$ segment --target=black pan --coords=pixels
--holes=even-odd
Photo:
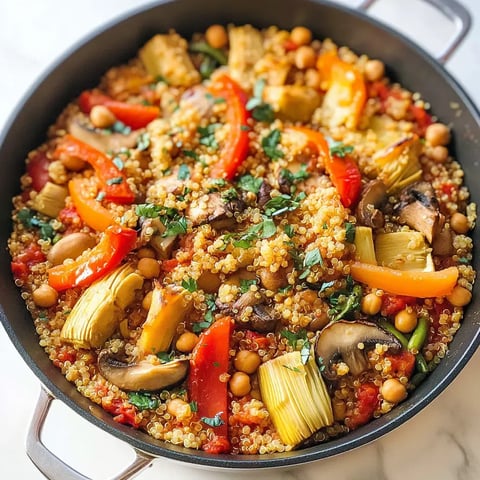
[[[309,26],[318,38],[331,37],[336,43],[348,45],[354,50],[382,60],[389,66],[389,74],[410,90],[422,92],[434,108],[433,113],[454,129],[453,152],[463,166],[467,185],[472,193],[472,200],[480,204],[480,191],[475,186],[478,143],[480,136],[480,115],[462,89],[440,64],[404,37],[362,14],[324,1],[303,0],[244,0],[233,2],[222,0],[179,0],[166,2],[140,10],[128,17],[107,26],[64,55],[31,90],[14,113],[0,139],[0,159],[3,169],[0,179],[0,224],[5,226],[0,231],[0,274],[1,320],[14,345],[46,389],[41,397],[27,442],[27,452],[42,471],[50,478],[77,479],[85,478],[56,459],[41,444],[38,433],[53,395],[89,421],[128,443],[137,450],[137,457],[130,469],[115,478],[126,478],[150,463],[153,457],[162,456],[193,464],[227,468],[244,469],[285,466],[304,463],[338,454],[367,443],[390,431],[412,417],[441,393],[460,371],[480,344],[480,298],[476,294],[467,310],[463,325],[455,337],[448,355],[427,380],[403,403],[389,413],[343,438],[303,450],[266,456],[214,456],[159,442],[146,434],[115,423],[107,413],[80,395],[51,363],[38,343],[32,320],[12,279],[6,245],[10,229],[11,197],[19,192],[19,178],[24,169],[24,160],[28,152],[44,140],[46,130],[67,103],[83,90],[94,86],[107,68],[124,62],[135,55],[139,47],[155,33],[173,28],[187,36],[196,31],[202,31],[211,23],[251,23],[259,27],[275,24],[287,28],[299,24]],[[447,4],[447,11],[452,13],[453,0],[428,0],[436,4]],[[477,229],[473,234],[475,243],[480,241]],[[480,269],[477,255],[474,260],[475,270]],[[460,109],[452,110],[451,103],[457,103]]]

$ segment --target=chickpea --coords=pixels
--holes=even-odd
[[[293,28],[290,35],[291,40],[297,45],[300,46],[309,44],[312,40],[312,32],[307,28],[302,26],[298,26],[298,27]]]
[[[314,68],[310,68],[306,70],[305,75],[305,84],[310,87],[317,89],[321,88],[321,77],[319,71]]]
[[[208,293],[216,293],[221,285],[222,283],[219,273],[215,274],[207,270],[205,270],[200,276],[197,281],[197,286],[201,289]]]
[[[215,24],[210,26],[207,30],[205,34],[206,40],[211,47],[219,49],[226,46],[228,42],[228,37],[227,33],[225,29],[222,25]]]
[[[451,294],[446,296],[447,300],[455,307],[462,307],[466,305],[471,301],[472,297],[472,293],[468,289],[463,287],[459,285],[456,285],[453,290]]]
[[[234,396],[241,397],[245,396],[249,393],[251,389],[250,378],[246,373],[242,372],[235,372],[231,378],[230,377],[229,384],[230,390]]]
[[[251,374],[255,372],[258,368],[261,363],[261,359],[258,353],[252,351],[244,350],[240,350],[237,354],[234,360],[234,365],[237,370],[244,373]]]
[[[398,312],[395,316],[395,328],[403,333],[409,333],[413,331],[417,325],[418,318],[417,317],[417,312],[413,309],[410,306]]]
[[[87,164],[85,161],[77,157],[72,156],[68,155],[61,155],[60,157],[60,161],[66,169],[74,172],[78,172],[83,170],[86,168]]]
[[[148,311],[150,308],[152,301],[153,291],[149,291],[145,296],[142,301],[142,307],[143,309]]]
[[[286,286],[288,282],[287,277],[287,270],[284,268],[280,268],[275,272],[273,272],[267,267],[259,270],[259,274],[260,280],[263,286],[268,290],[275,291],[281,288]]]
[[[380,311],[382,304],[382,300],[379,296],[374,293],[369,293],[362,298],[361,303],[361,310],[364,314],[371,315],[376,315]]]
[[[298,48],[295,53],[295,64],[297,68],[302,69],[311,68],[315,66],[316,60],[316,54],[313,48],[305,45]]]
[[[107,128],[114,124],[116,120],[116,118],[112,112],[106,107],[102,105],[95,105],[90,112],[90,120],[96,128]]]
[[[450,220],[450,223],[451,227],[456,233],[461,234],[465,234],[469,231],[470,227],[469,224],[468,219],[464,214],[457,212],[455,212],[452,216]]]
[[[151,248],[149,247],[143,247],[138,250],[137,254],[139,258],[151,258],[155,259],[156,257],[155,251]]]
[[[372,82],[380,80],[385,74],[385,68],[384,63],[379,60],[373,59],[375,60],[368,60],[365,65],[364,71],[365,77],[367,80]]]
[[[445,163],[448,158],[448,154],[449,154],[448,150],[445,146],[441,145],[436,145],[438,146],[428,148],[426,152],[427,156],[432,160],[436,162],[441,164]]]
[[[158,277],[160,273],[160,265],[156,259],[150,258],[141,258],[138,263],[137,270],[138,268],[139,273],[147,279],[152,279]]]
[[[434,147],[440,145],[447,145],[450,140],[450,129],[445,125],[441,123],[433,123],[427,127],[425,134],[425,138],[428,144]]]
[[[174,417],[179,420],[185,419],[190,417],[192,415],[190,404],[179,398],[174,398],[168,402],[167,407],[167,412]]]
[[[43,284],[35,290],[34,290],[32,294],[32,298],[35,304],[39,307],[43,308],[47,308],[51,307],[57,303],[58,297],[58,292],[54,288],[47,284]]]
[[[183,353],[190,353],[194,348],[197,344],[200,338],[194,333],[189,331],[185,331],[187,332],[182,333],[177,340],[176,345],[176,349]]]
[[[407,396],[407,392],[406,388],[399,380],[394,378],[391,378],[384,381],[380,391],[384,399],[385,400],[391,403],[398,403],[403,400]]]

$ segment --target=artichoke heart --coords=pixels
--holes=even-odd
[[[262,399],[283,442],[290,445],[296,445],[310,436],[319,429],[333,424],[333,415],[331,401],[317,365],[316,365],[312,354],[306,364],[302,364],[300,352],[294,351],[275,358],[266,362],[259,367],[258,376]]]
[[[375,265],[377,264],[374,245],[372,231],[371,227],[360,226],[356,226],[354,244],[356,248],[355,253],[355,259],[360,262]]]
[[[135,272],[131,265],[125,264],[103,278],[95,282],[85,290],[69,315],[61,331],[62,340],[73,343],[77,348],[100,348],[114,332],[120,322],[123,311],[134,299],[135,291],[141,288],[143,284],[143,277]]]
[[[434,271],[434,266],[431,254],[431,248],[429,248],[422,233],[413,231],[400,231],[391,233],[377,234],[375,241],[375,251],[377,260],[379,265],[399,270],[411,270]]]

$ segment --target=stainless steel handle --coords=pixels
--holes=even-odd
[[[55,398],[42,387],[27,435],[26,444],[26,452],[30,459],[45,477],[50,480],[91,480],[67,465],[59,458],[55,455],[42,443],[41,436],[42,429],[50,408],[52,402]],[[112,480],[125,480],[133,478],[144,469],[151,465],[154,457],[134,449],[136,456],[133,462],[129,465],[120,473],[113,477]]]
[[[471,28],[472,20],[469,11],[461,4],[455,0],[423,0],[436,8],[456,25],[456,31],[444,49],[434,56],[440,63],[445,64],[462,42]],[[369,9],[377,0],[364,0],[356,7],[359,9],[365,11]]]

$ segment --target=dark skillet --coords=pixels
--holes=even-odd
[[[79,394],[51,363],[38,343],[32,320],[11,277],[6,244],[10,231],[11,197],[19,192],[19,178],[24,169],[24,160],[28,152],[44,140],[47,127],[53,122],[64,106],[84,89],[94,86],[107,68],[124,62],[135,55],[139,47],[155,33],[173,28],[187,37],[194,31],[202,31],[211,23],[251,23],[258,27],[273,25],[288,28],[298,24],[311,28],[318,38],[331,37],[337,43],[382,60],[390,67],[389,75],[412,91],[422,92],[433,107],[433,111],[444,123],[451,124],[454,134],[452,151],[465,169],[466,183],[472,194],[472,201],[480,204],[480,192],[475,186],[478,143],[480,136],[480,117],[473,104],[455,81],[438,63],[405,38],[364,15],[330,3],[311,0],[243,0],[235,3],[222,0],[178,0],[143,9],[123,20],[111,24],[70,51],[32,88],[11,119],[1,138],[0,159],[3,169],[0,181],[0,224],[4,226],[0,233],[0,294],[3,310],[0,315],[5,328],[17,349],[48,391],[95,425],[125,441],[138,450],[154,456],[163,456],[189,463],[228,468],[256,468],[293,465],[331,456],[370,442],[405,422],[435,398],[453,380],[473,354],[480,341],[480,298],[475,295],[467,310],[463,326],[456,335],[448,355],[433,373],[408,399],[391,412],[346,436],[328,443],[289,453],[264,456],[214,456],[158,442],[146,434],[115,423],[107,413]],[[27,447],[28,452],[43,472],[52,477],[65,479],[84,478],[72,470],[68,471],[45,452],[35,436],[50,402],[45,394],[37,412],[38,424],[34,423]],[[134,466],[117,478],[126,478],[152,461],[140,453]],[[461,116],[451,109],[452,101],[458,103]],[[474,242],[480,242],[479,233],[474,231]],[[475,257],[474,268],[479,270],[479,259]]]

